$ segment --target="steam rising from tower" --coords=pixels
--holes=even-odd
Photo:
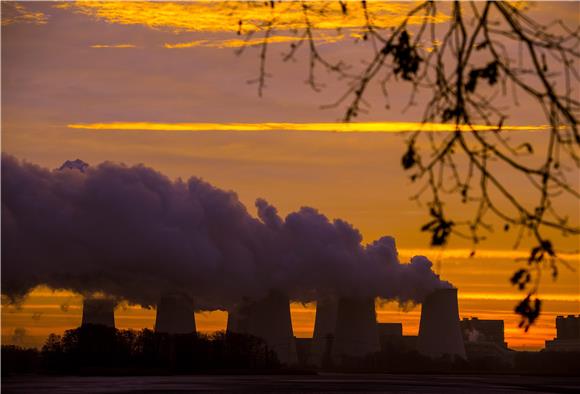
[[[440,289],[435,291],[426,298],[422,306],[417,348],[419,352],[425,355],[433,357],[438,357],[445,354],[457,356],[464,358],[466,357],[465,349],[459,321],[458,305],[456,288]]]
[[[91,167],[79,160],[67,163],[58,170],[51,171],[3,154],[2,159],[1,230],[2,234],[1,265],[1,291],[14,302],[39,285],[85,294],[102,293],[117,299],[148,307],[159,304],[159,328],[165,330],[190,330],[189,313],[180,301],[165,301],[181,311],[176,321],[184,323],[163,323],[173,319],[173,312],[166,312],[158,297],[169,289],[195,300],[198,310],[230,310],[245,297],[258,301],[273,288],[284,295],[284,303],[265,302],[263,307],[279,317],[264,316],[262,312],[252,312],[258,321],[276,320],[283,327],[266,339],[273,343],[286,342],[291,335],[288,301],[314,302],[331,294],[354,294],[369,300],[376,297],[417,302],[436,289],[450,286],[436,276],[427,257],[415,256],[406,265],[398,259],[394,238],[385,236],[363,245],[361,232],[342,219],[330,219],[313,208],[303,207],[282,218],[272,205],[261,199],[256,200],[257,217],[249,213],[234,192],[222,190],[198,178],[171,180],[153,169],[140,165],[131,167],[107,162]],[[346,316],[361,316],[361,327],[345,326],[346,332],[338,345],[346,353],[356,352],[343,339],[356,332],[364,333],[366,349],[374,348],[374,340],[370,340],[371,302],[364,301],[351,308],[345,302],[341,309]]]

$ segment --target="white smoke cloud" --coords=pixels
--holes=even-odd
[[[173,181],[156,171],[141,165],[131,167],[106,162],[94,167],[83,166],[81,173],[74,165],[52,171],[2,155],[2,293],[16,301],[38,285],[74,291],[86,295],[99,292],[145,306],[154,306],[161,294],[178,291],[191,295],[200,309],[226,309],[246,296],[261,297],[273,289],[282,291],[295,301],[311,301],[328,294],[375,296],[407,302],[421,302],[424,296],[436,288],[451,286],[434,275],[429,259],[421,256],[413,257],[407,265],[399,261],[393,237],[384,237],[364,246],[360,232],[342,219],[330,220],[313,208],[305,207],[281,219],[274,207],[261,199],[256,200],[257,218],[250,215],[235,193],[219,189],[198,178]]]

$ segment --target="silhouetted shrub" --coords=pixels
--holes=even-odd
[[[88,325],[64,332],[62,336],[51,334],[40,352],[35,349],[25,349],[14,346],[2,346],[2,375],[26,373],[87,374],[113,374],[117,375],[138,374],[174,374],[252,372],[262,373],[279,370],[281,365],[275,354],[262,339],[249,335],[221,332],[212,335],[194,334],[164,334],[145,329],[140,331],[122,330],[96,325]],[[388,346],[381,351],[364,357],[349,357],[333,358],[333,363],[325,366],[323,370],[351,372],[414,373],[508,373],[554,375],[576,375],[580,369],[580,352],[505,352],[504,359],[483,354],[466,360],[449,356],[434,358],[423,356],[416,351],[394,346]]]
[[[219,332],[211,336],[199,334],[172,334],[156,333],[147,329],[139,331],[119,330],[110,327],[95,325],[86,325],[73,330],[67,330],[62,337],[52,334],[48,338],[41,352],[43,365],[46,371],[60,373],[78,373],[91,374],[132,372],[137,373],[149,370],[155,370],[160,373],[192,373],[219,370],[265,370],[279,368],[280,364],[274,352],[269,349],[261,339],[248,335]]]
[[[39,352],[35,349],[25,349],[17,346],[9,345],[2,345],[1,348],[2,371],[2,376],[14,374],[29,373],[37,371],[40,363],[40,359]]]

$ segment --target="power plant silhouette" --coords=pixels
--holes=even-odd
[[[465,358],[465,348],[459,322],[459,317],[457,297],[457,289],[451,288],[449,289],[439,289],[427,296],[423,303],[422,308],[417,346],[417,350],[422,354],[434,357],[438,357],[447,354]]]
[[[155,332],[174,334],[184,334],[196,332],[196,327],[193,300],[185,294],[177,293],[173,293],[162,296],[156,311]]]
[[[240,306],[234,310],[229,312],[227,326],[227,332],[247,334],[262,338],[270,348],[276,352],[280,361],[287,364],[295,364],[297,361],[296,346],[292,328],[289,298],[280,293],[272,291],[264,298],[256,301],[250,300],[244,300]]]
[[[317,305],[314,330],[310,354],[310,360],[317,365],[324,365],[342,357],[361,357],[371,353],[378,352],[380,348],[375,309],[374,298],[364,298],[328,297],[318,300]]]
[[[378,352],[380,349],[376,318],[374,298],[340,298],[338,304],[335,332],[335,338],[332,351],[333,357],[361,357],[371,353]]]
[[[314,332],[309,349],[309,359],[312,364],[321,366],[327,364],[341,361],[344,357],[357,358],[381,351],[382,340],[379,335],[379,325],[376,319],[375,305],[373,297],[335,297],[329,296],[317,302]],[[275,352],[281,362],[289,365],[298,363],[297,349],[292,327],[289,298],[280,292],[272,291],[262,299],[245,299],[228,313],[227,332],[252,335],[263,339],[269,348]],[[456,288],[434,290],[423,302],[416,350],[421,354],[434,358],[447,355],[465,358],[466,354],[459,318]],[[162,296],[157,307],[155,331],[160,333],[177,334],[196,333],[193,301],[190,297],[179,293],[170,293]],[[115,302],[109,299],[95,298],[84,299],[82,324],[98,324],[114,327],[114,312]],[[394,331],[381,326],[381,331]]]
[[[105,298],[85,298],[83,303],[82,326],[90,324],[97,325],[102,325],[110,327],[115,327],[114,311],[116,304],[113,300]]]
[[[334,338],[337,319],[338,301],[332,297],[318,299],[317,303],[313,336],[311,347],[311,361],[317,365],[325,365],[331,363],[332,349]]]

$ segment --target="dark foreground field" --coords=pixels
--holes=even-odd
[[[507,376],[447,375],[404,375],[320,374],[321,375],[297,376],[264,375],[252,376],[169,376],[131,377],[63,377],[29,376],[10,377],[2,379],[2,393],[136,393],[173,393],[231,391],[246,392],[280,392],[289,393],[312,392],[409,392],[436,393],[465,393],[492,392],[509,393],[513,392],[562,393],[580,393],[580,377],[536,377],[511,375]]]

